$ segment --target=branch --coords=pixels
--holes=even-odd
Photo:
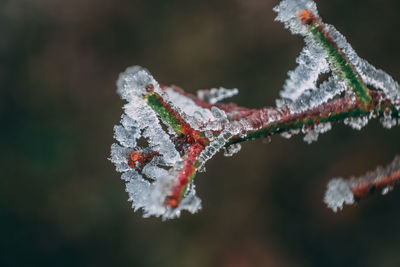
[[[246,125],[252,129],[246,131],[245,137],[243,133],[233,136],[225,146],[249,140],[271,136],[277,134],[292,133],[296,130],[306,127],[311,130],[321,123],[328,123],[342,121],[349,118],[359,118],[365,116],[369,118],[384,118],[388,120],[399,118],[399,111],[396,104],[381,91],[368,90],[368,94],[370,98],[369,104],[367,105],[359,99],[355,99],[353,95],[345,95],[332,100],[319,106],[310,108],[298,113],[293,113],[291,105],[285,105],[278,108],[271,107],[267,107],[259,109],[251,109],[238,106],[233,103],[220,103],[213,105],[204,102],[195,96],[185,92],[180,88],[176,86],[172,86],[173,89],[191,99],[197,104],[211,110],[212,107],[217,107],[222,110],[231,118],[225,127]],[[245,130],[240,127],[240,131]]]
[[[230,156],[239,151],[241,142],[258,138],[268,138],[276,134],[288,137],[301,132],[305,134],[304,140],[309,143],[317,140],[319,134],[330,130],[333,123],[341,121],[355,129],[361,129],[371,118],[379,118],[385,128],[389,128],[399,123],[400,93],[400,86],[389,74],[377,69],[359,57],[346,40],[333,26],[323,23],[318,14],[315,3],[310,0],[283,0],[274,10],[278,13],[277,20],[282,22],[292,33],[302,35],[306,44],[297,61],[299,65],[289,75],[275,107],[256,109],[238,106],[234,103],[219,103],[222,99],[236,95],[237,89],[216,88],[198,91],[197,96],[188,93],[176,86],[159,85],[146,69],[136,66],[129,68],[118,79],[118,93],[128,102],[121,120],[122,126],[115,126],[115,138],[120,143],[112,146],[111,159],[115,164],[118,171],[123,172],[122,178],[127,181],[127,189],[135,209],[143,208],[146,216],[161,216],[165,219],[179,216],[183,209],[195,212],[200,208],[200,200],[196,197],[193,179],[196,173],[204,170],[205,163],[221,149],[225,149],[225,155]],[[388,168],[386,176],[362,183],[346,182],[337,179],[332,182],[336,187],[352,193],[340,198],[342,190],[328,190],[326,199],[334,199],[327,204],[335,210],[344,204],[366,196],[371,186],[379,189],[397,184],[399,168]]]
[[[393,189],[394,186],[400,183],[400,156],[396,156],[394,160],[387,166],[385,168],[379,167],[375,170],[357,178],[353,177],[347,180],[340,178],[333,179],[329,182],[325,196],[324,201],[333,211],[336,211],[343,208],[343,204],[352,204],[360,200],[373,194],[374,192],[379,191],[384,195]]]

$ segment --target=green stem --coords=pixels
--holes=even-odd
[[[162,99],[155,94],[153,93],[146,96],[145,96],[147,100],[147,104],[169,125],[170,125],[173,130],[178,133],[182,133],[183,126],[182,126],[180,121],[171,112],[172,111],[167,109],[167,108],[162,101]]]
[[[362,102],[367,105],[371,102],[371,97],[368,89],[355,69],[345,54],[340,50],[336,44],[329,35],[324,29],[323,25],[319,25],[319,23],[315,22],[310,27],[310,31],[315,41],[327,52],[328,56],[328,61],[334,66],[337,73],[339,75],[345,79],[348,85]]]

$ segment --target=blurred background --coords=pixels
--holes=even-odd
[[[383,197],[377,194],[354,207],[348,207],[336,214],[326,208],[322,201],[327,182],[333,177],[359,175],[380,165],[387,165],[400,150],[399,126],[387,131],[375,120],[359,132],[339,124],[310,146],[304,143],[301,136],[286,140],[278,136],[272,138],[272,143],[264,144],[259,140],[245,143],[241,152],[231,159],[219,155],[207,163],[207,172],[196,176],[197,191],[203,202],[203,209],[195,216],[184,212],[180,219],[163,222],[156,218],[143,219],[141,212],[133,213],[122,179],[108,160],[114,125],[118,124],[124,102],[117,96],[115,82],[120,72],[130,65],[141,65],[149,69],[159,82],[180,85],[192,93],[197,89],[214,87],[239,88],[240,93],[233,101],[252,108],[273,105],[290,69],[296,66],[295,60],[303,45],[302,38],[292,35],[279,23],[274,22],[273,8],[279,1],[261,0],[168,0],[84,0],[0,0],[0,137],[1,157],[0,200],[0,266],[155,266],[178,267],[230,266],[235,267],[260,266],[400,266],[400,234],[399,189]],[[346,36],[359,55],[400,80],[399,20],[400,4],[398,0],[333,0],[318,2],[320,11],[325,21],[334,25]]]

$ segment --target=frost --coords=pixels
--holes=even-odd
[[[368,118],[367,116],[364,116],[360,117],[351,117],[344,119],[344,123],[345,125],[349,125],[352,128],[356,130],[360,130],[368,124]]]
[[[288,73],[288,78],[283,89],[280,94],[283,99],[277,100],[277,106],[287,105],[293,115],[294,114],[314,108],[342,94],[346,89],[347,85],[342,76],[320,43],[315,40],[308,26],[301,22],[300,14],[307,9],[312,15],[316,19],[326,35],[330,36],[340,51],[348,60],[350,65],[357,73],[365,85],[370,86],[374,89],[382,90],[385,94],[398,109],[400,108],[400,86],[392,77],[383,71],[376,68],[363,59],[360,58],[343,35],[338,32],[332,25],[322,23],[319,17],[315,2],[310,0],[283,0],[274,9],[277,14],[276,20],[281,22],[294,34],[301,34],[305,39],[305,46],[297,59],[298,65],[296,69]],[[365,126],[367,122],[364,117],[362,122],[348,121],[349,125],[354,126],[357,128]],[[330,77],[318,87],[318,79],[330,72]],[[395,123],[386,119],[383,122],[385,127],[391,127]]]
[[[170,106],[180,117],[194,129],[202,132],[210,141],[196,158],[199,171],[203,170],[205,162],[221,149],[232,136],[246,131],[251,128],[243,121],[239,120],[229,125],[226,113],[217,107],[213,106],[209,109],[197,105],[193,99],[172,87],[165,87],[161,88],[157,82],[146,69],[134,65],[120,75],[117,84],[119,95],[128,102],[124,107],[124,113],[121,117],[121,125],[114,126],[114,137],[120,144],[113,144],[111,148],[111,155],[110,160],[115,164],[117,171],[122,172],[121,178],[126,182],[126,189],[134,210],[143,209],[145,217],[150,216],[161,216],[165,219],[178,217],[183,209],[195,213],[201,206],[201,201],[195,194],[194,184],[189,184],[177,207],[172,207],[165,204],[167,197],[173,194],[173,189],[177,181],[178,174],[184,167],[182,155],[189,148],[184,144],[179,145],[178,136],[170,125],[166,118],[162,118],[146,101],[145,96],[151,92],[160,96],[166,105]],[[220,89],[202,90],[199,94],[203,100],[213,104],[225,98],[230,97],[238,93],[237,89]],[[240,145],[233,145],[229,150],[232,154],[240,150]]]
[[[290,139],[292,136],[292,134],[288,132],[285,132],[281,133],[281,135],[283,138]]]
[[[313,130],[309,130],[306,134],[303,139],[304,141],[305,142],[309,144],[318,140],[319,134],[317,131]]]
[[[176,107],[180,109],[182,113],[183,113],[190,117],[193,117],[193,120],[200,120],[204,122],[207,122],[208,120],[212,120],[213,118],[211,111],[208,109],[203,108],[195,104],[195,102],[191,99],[181,94],[170,87],[167,87],[165,90],[166,93],[165,98]]]
[[[378,89],[382,90],[386,95],[390,99],[399,106],[400,100],[400,87],[398,83],[388,74],[382,70],[377,69],[365,60],[359,57],[355,51],[342,34],[336,30],[334,26],[330,25],[326,25],[326,29],[332,38],[341,50],[347,56],[350,61],[354,66],[361,77],[364,83]]]
[[[152,84],[156,87],[158,87],[158,84],[145,68],[138,66],[133,66],[128,68],[127,68],[125,72],[121,74],[117,82],[117,91],[120,96],[124,99],[128,101],[128,102],[138,97],[140,98],[146,91],[145,88],[148,84]]]
[[[124,113],[121,118],[121,124],[114,127],[114,137],[120,144],[112,144],[110,160],[116,165],[117,171],[122,172],[121,178],[126,181],[126,190],[135,210],[142,208],[145,216],[153,215],[168,218],[179,216],[181,210],[185,209],[195,213],[200,207],[200,200],[194,196],[195,189],[189,190],[182,201],[182,205],[175,209],[168,208],[164,205],[165,197],[170,194],[177,173],[182,167],[180,155],[170,137],[171,131],[165,131],[157,114],[148,106],[143,97],[146,92],[146,87],[151,85],[155,91],[166,99],[172,99],[179,107],[175,108],[188,112],[184,115],[189,117],[194,113],[199,110],[206,116],[205,120],[216,120],[210,111],[206,112],[191,101],[183,96],[179,98],[171,90],[167,91],[168,95],[162,91],[158,84],[148,71],[138,66],[134,66],[127,69],[119,78],[117,91],[123,99],[129,101],[124,107]],[[154,153],[153,157],[149,157],[150,162],[146,163],[142,169],[138,168],[133,170],[128,164],[128,156],[133,149],[143,153]]]
[[[293,129],[295,130],[290,130],[286,132],[281,133],[281,136],[284,138],[288,139],[292,137],[294,135],[296,135],[300,133],[300,129]]]
[[[381,70],[377,69],[359,57],[343,36],[332,25],[324,24],[320,18],[314,0],[284,0],[273,9],[278,13],[276,20],[280,21],[293,33],[304,37],[305,45],[297,59],[297,67],[290,72],[274,108],[253,109],[238,106],[234,103],[217,103],[238,93],[238,89],[215,88],[208,90],[199,90],[196,97],[175,86],[161,86],[146,69],[136,66],[131,67],[121,74],[117,82],[117,92],[126,102],[120,125],[114,126],[114,137],[116,141],[111,147],[111,160],[125,182],[127,191],[134,210],[142,209],[145,216],[160,216],[164,219],[178,217],[183,209],[196,213],[201,207],[201,202],[196,193],[192,178],[197,173],[205,170],[205,163],[223,148],[225,156],[231,156],[240,151],[241,145],[237,143],[226,147],[227,144],[260,137],[269,138],[271,134],[279,133],[286,138],[303,131],[305,142],[311,143],[317,140],[319,135],[328,131],[332,128],[330,121],[340,120],[349,114],[359,114],[352,118],[345,118],[344,123],[355,129],[359,130],[365,126],[370,118],[380,116],[380,120],[384,127],[390,128],[400,122],[396,117],[400,106],[400,86],[392,77]],[[351,189],[355,181],[346,182],[342,179],[335,179],[329,183],[325,201],[334,211],[341,209],[344,203],[354,203],[354,198]],[[383,172],[362,178],[374,182]],[[355,112],[362,105],[370,114],[366,117],[364,112]],[[384,194],[392,188],[388,186],[379,188]],[[388,103],[392,105],[382,113],[382,108]],[[368,89],[383,91],[372,94]]]
[[[288,139],[292,137],[292,136],[300,133],[300,129],[292,129],[294,130],[289,130],[286,132],[281,133],[281,136],[284,138]]]
[[[346,87],[345,83],[341,80],[339,80],[334,77],[330,77],[329,79],[321,84],[319,88],[315,89],[310,89],[306,90],[295,99],[291,101],[285,100],[282,102],[277,101],[282,104],[280,105],[278,104],[278,107],[284,105],[288,107],[292,114],[300,113],[305,111],[319,106],[327,102],[337,96],[338,96],[344,92]]]
[[[392,113],[390,110],[389,112],[385,112],[383,113],[383,117],[380,118],[380,121],[384,128],[389,129],[390,129],[394,126],[396,126],[397,122],[396,118],[392,118]]]
[[[318,86],[318,81],[322,75],[326,75],[332,71],[328,61],[328,56],[323,48],[309,38],[306,38],[306,46],[304,47],[296,61],[298,65],[295,70],[289,72],[283,90],[280,92],[281,100],[277,100],[277,107],[284,105],[288,106],[292,114],[299,113],[313,108],[325,103],[344,92],[346,88],[346,84],[342,78],[336,75],[330,76]],[[297,16],[292,20],[299,20]]]
[[[353,204],[357,199],[357,201],[366,196],[372,194],[376,190],[381,190],[381,194],[384,195],[391,191],[394,185],[399,182],[400,166],[400,156],[396,156],[392,162],[387,167],[377,167],[376,171],[369,172],[362,176],[358,177],[352,177],[347,180],[340,178],[336,178],[331,180],[328,185],[324,200],[325,203],[336,212],[338,208],[342,210],[343,204]]]
[[[228,147],[224,148],[224,156],[229,157],[230,157],[237,153],[241,150],[241,144],[237,143],[238,144],[233,144]]]
[[[129,201],[133,201],[133,208],[135,211],[146,206],[148,202],[148,193],[150,190],[151,184],[148,182],[144,180],[140,179],[132,179],[127,182],[126,186],[126,190],[129,194]]]
[[[204,163],[216,154],[219,150],[223,148],[223,147],[232,136],[232,132],[228,130],[225,130],[220,133],[216,139],[212,141],[209,145],[204,148],[199,157],[199,161],[204,165]]]
[[[321,48],[317,46],[306,45],[303,50],[300,54],[296,61],[299,65],[294,71],[290,71],[288,74],[289,77],[286,82],[283,89],[280,93],[281,97],[294,101],[300,97],[306,90],[317,90],[317,82],[319,75],[325,73],[329,72],[329,66],[327,60],[326,61],[327,56],[326,52]]]
[[[318,140],[318,138],[319,134],[324,133],[332,129],[331,123],[321,123],[317,125],[316,125],[311,129],[305,128],[304,126],[303,130],[306,134],[303,139],[306,143],[310,144],[313,142]]]
[[[304,36],[308,36],[309,32],[306,26],[303,25],[297,15],[302,11],[306,9],[312,11],[312,13],[318,16],[318,12],[314,1],[306,0],[282,0],[279,5],[274,8],[274,11],[278,13],[278,14],[275,20],[282,22],[285,26],[287,28],[294,34],[300,34]]]
[[[117,144],[113,144],[111,147],[111,155],[110,160],[115,164],[117,173],[118,172],[123,172],[131,170],[127,163],[127,161],[126,159],[129,154],[130,150],[129,148],[122,147]]]
[[[203,131],[210,130],[217,131],[222,130],[224,126],[227,122],[227,117],[224,111],[212,105],[211,109],[205,108],[198,105],[190,98],[178,92],[174,89],[170,87],[166,87],[163,95],[163,99],[167,101],[168,104],[174,107],[174,108],[187,123],[194,129]],[[214,99],[222,99],[226,97],[232,96],[238,93],[238,89],[227,89],[222,88],[218,89],[213,89],[209,91],[214,93],[212,102],[217,101]],[[204,97],[206,97],[208,90],[202,90]],[[211,100],[207,98],[207,101]]]
[[[382,191],[381,194],[384,195],[388,194],[389,192],[393,190],[393,186],[389,186],[385,187]]]
[[[219,89],[215,88],[208,90],[206,89],[197,91],[197,96],[202,100],[211,104],[214,104],[224,99],[232,97],[238,94],[238,92],[239,92],[237,88],[232,89],[228,89],[220,87]]]
[[[351,188],[348,182],[345,180],[341,178],[335,178],[337,179],[332,179],[328,184],[326,193],[325,194],[324,201],[328,207],[332,209],[335,212],[342,209],[344,204],[353,204],[354,202],[354,196],[352,192]]]

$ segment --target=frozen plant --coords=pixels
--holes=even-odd
[[[196,196],[193,180],[196,173],[205,170],[205,163],[223,148],[225,156],[231,156],[240,150],[240,142],[260,138],[269,138],[277,133],[289,139],[292,135],[303,133],[305,142],[310,143],[317,140],[318,135],[330,130],[335,123],[342,122],[357,130],[365,126],[370,119],[378,118],[387,129],[399,123],[400,93],[399,84],[383,71],[377,69],[359,57],[347,41],[333,26],[323,23],[313,0],[283,0],[274,9],[278,14],[276,20],[281,22],[293,33],[304,37],[305,45],[297,60],[298,66],[290,72],[275,107],[256,109],[238,106],[234,103],[223,103],[219,101],[237,94],[237,89],[216,88],[208,90],[201,90],[195,95],[190,94],[178,87],[159,84],[147,70],[138,66],[131,67],[121,74],[117,83],[119,95],[127,101],[121,120],[121,125],[114,126],[114,136],[118,143],[112,145],[110,158],[126,183],[126,189],[135,210],[143,209],[145,217],[153,215],[160,216],[164,219],[177,217],[183,209],[193,213],[199,210],[202,201]],[[381,168],[362,177],[345,180],[338,178],[330,181],[325,197],[326,204],[335,211],[342,208],[343,203],[351,204],[377,190],[387,193],[400,179],[400,161],[397,157],[394,162],[385,169]],[[329,77],[318,84],[321,75]]]

